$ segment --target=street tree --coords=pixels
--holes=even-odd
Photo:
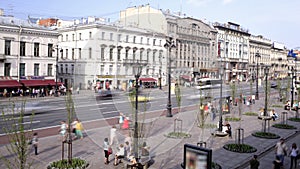
[[[32,138],[32,131],[31,127],[32,121],[34,114],[30,114],[30,118],[29,122],[24,123],[25,109],[25,105],[26,101],[19,101],[22,103],[18,109],[16,105],[16,101],[12,101],[10,100],[8,106],[2,109],[2,119],[3,123],[2,130],[7,137],[9,143],[5,147],[7,152],[2,152],[0,156],[6,168],[11,169],[28,169],[32,168],[33,161],[30,157],[30,153],[31,151],[30,147],[29,142]],[[4,154],[8,153],[8,155]]]

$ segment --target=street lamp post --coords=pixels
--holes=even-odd
[[[267,116],[268,112],[267,114],[267,103],[268,99],[267,101],[268,97],[268,79],[269,67],[265,67],[265,77],[266,75],[265,84],[265,103],[264,112],[264,116]]]
[[[135,72],[136,72],[135,77],[135,82],[136,80],[135,87],[135,109],[134,126],[134,138],[133,143],[134,141],[134,148],[133,146],[134,150],[134,155],[135,159],[138,159],[138,93],[139,83],[138,81],[140,77],[142,69],[142,67],[138,62],[137,65]]]
[[[258,70],[259,70],[258,63],[258,58],[261,57],[259,53],[258,52],[255,54],[256,60],[256,93],[255,97],[256,95],[255,99],[258,100],[259,100],[258,83],[258,75],[259,77]]]
[[[222,60],[219,74],[220,73],[221,84],[220,85],[220,98],[219,102],[220,100],[219,105],[220,106],[219,109],[220,110],[219,117],[219,126],[218,131],[221,132],[222,132],[223,123],[222,116],[223,111],[222,108],[222,101],[223,103],[222,98],[222,92],[223,76],[224,72],[223,72],[224,70],[222,64]]]
[[[174,41],[172,37],[169,37],[166,41],[166,45],[165,43],[164,47],[167,48],[168,56],[168,96],[167,109],[167,113],[166,117],[172,117],[172,112],[171,95],[171,52],[172,48],[176,47],[174,43]]]
[[[296,76],[295,75],[295,71],[293,67],[292,68],[291,72],[292,71],[291,73],[292,77],[292,81],[291,84],[292,82],[291,90],[292,88],[291,102],[291,107],[293,107],[294,103],[294,80]]]
[[[56,57],[56,73],[55,77],[56,75],[55,80],[55,91],[54,96],[58,97],[58,89],[57,91],[58,87],[58,54],[59,56],[58,44],[56,47],[57,52]]]

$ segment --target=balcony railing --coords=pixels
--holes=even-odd
[[[132,59],[123,59],[123,64],[132,64],[130,65],[134,64],[138,64],[147,65],[148,64],[147,60],[140,60],[134,59],[136,60]]]

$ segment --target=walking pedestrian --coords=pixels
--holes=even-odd
[[[115,153],[115,157],[114,164],[115,166],[122,162],[121,159],[123,159],[125,154],[125,151],[123,143],[122,145],[121,143],[117,149],[118,149],[118,150],[116,154]]]
[[[110,146],[112,146],[115,141],[117,145],[118,143],[117,136],[116,132],[117,132],[116,126],[115,125],[111,127],[113,128],[110,129]]]
[[[286,145],[285,143],[285,139],[283,138],[281,138],[279,142],[278,141],[275,147],[276,153],[276,157],[277,157],[279,158],[282,165],[284,165],[284,156],[288,155],[287,154],[287,150],[288,150]]]
[[[129,129],[129,117],[125,117],[124,122],[122,128],[123,129]]]
[[[72,126],[72,132],[75,136],[74,135],[74,139],[77,139],[78,135],[77,137],[76,130],[76,124],[78,123],[78,119],[76,117],[71,124]]]
[[[83,128],[82,124],[80,120],[78,120],[78,122],[76,124],[76,136],[80,138],[81,139],[83,139],[83,133],[82,135]]]
[[[121,111],[119,114],[119,122],[118,120],[119,125],[119,129],[122,129],[122,127],[124,120],[124,115]]]
[[[105,164],[109,164],[109,155],[110,155],[108,151],[109,149],[109,145],[108,138],[105,138],[104,141],[103,146],[105,159],[104,162]]]
[[[280,156],[276,156],[276,158],[273,162],[273,169],[281,169],[282,165],[281,161],[279,157]]]
[[[33,135],[32,141],[31,141],[33,149],[34,149],[35,155],[38,155],[38,134],[35,132]]]
[[[260,163],[257,159],[258,156],[256,155],[254,155],[252,159],[250,161],[250,169],[258,169],[258,168],[260,164]]]
[[[294,168],[293,167],[293,163],[294,165],[294,167],[297,168],[297,158],[299,153],[299,149],[297,147],[296,143],[293,143],[291,147],[290,154],[291,160],[290,165],[290,169]]]
[[[66,121],[62,120],[64,121],[61,121],[61,128],[60,126],[59,132],[61,137],[61,141],[64,142],[66,141],[66,132],[68,128],[68,124],[67,126]]]

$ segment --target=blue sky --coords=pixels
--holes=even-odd
[[[0,8],[4,9],[5,14],[10,14],[20,18],[25,18],[29,15],[33,17],[55,17],[69,19],[91,16],[95,16],[111,18],[111,22],[117,19],[120,10],[124,10],[128,7],[141,5],[149,3],[152,7],[165,10],[169,9],[174,12],[181,12],[198,19],[206,19],[207,21],[225,23],[229,21],[240,24],[244,28],[249,30],[251,34],[258,35],[262,35],[267,38],[277,42],[283,43],[289,48],[300,47],[299,35],[300,25],[300,0],[108,0],[110,1],[104,0],[0,0]]]

